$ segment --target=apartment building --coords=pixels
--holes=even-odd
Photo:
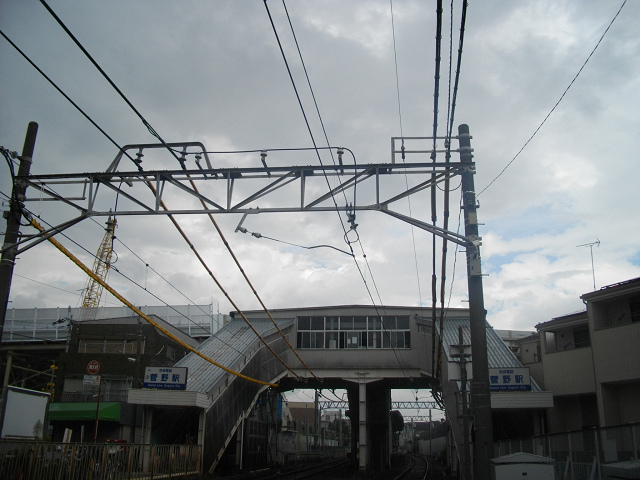
[[[575,430],[596,426],[604,427],[636,422],[640,422],[640,320],[640,277],[608,286],[581,296],[587,310],[562,316],[536,325],[538,334],[520,340],[520,352],[523,365],[529,367],[531,375],[542,388],[553,393],[555,407],[547,411],[548,432]]]

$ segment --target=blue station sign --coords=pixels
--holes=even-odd
[[[531,385],[529,369],[525,367],[508,367],[504,368],[489,368],[490,391],[531,391]]]
[[[158,389],[181,390],[185,390],[187,381],[187,367],[146,367],[143,385],[143,388]]]

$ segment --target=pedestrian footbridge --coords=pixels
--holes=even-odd
[[[388,466],[391,449],[389,413],[391,409],[391,389],[436,389],[443,393],[448,418],[452,419],[453,445],[461,442],[461,428],[457,428],[458,406],[456,399],[459,382],[449,382],[450,343],[457,343],[460,326],[469,339],[468,311],[464,309],[448,309],[445,315],[427,308],[395,307],[340,306],[277,310],[270,311],[271,318],[263,311],[243,312],[244,318],[238,314],[214,335],[200,345],[198,351],[231,370],[260,383],[237,376],[214,365],[193,353],[178,362],[175,367],[188,367],[187,387],[185,391],[130,390],[128,402],[145,406],[144,443],[154,443],[168,423],[181,421],[203,447],[205,469],[211,471],[220,463],[227,449],[240,450],[243,423],[252,411],[261,393],[270,388],[283,391],[299,388],[347,389],[352,437],[352,457],[361,469],[381,470]],[[487,339],[490,367],[522,367],[515,356],[487,325]],[[549,400],[541,400],[539,388],[533,381],[532,392],[522,392],[515,404],[522,408],[545,408]],[[509,402],[502,399],[501,408],[510,409]],[[439,355],[439,338],[443,338],[443,347]]]

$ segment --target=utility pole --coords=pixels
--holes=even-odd
[[[16,244],[20,235],[20,223],[27,185],[26,181],[19,178],[28,176],[31,167],[38,127],[37,122],[30,122],[27,131],[23,147],[22,154],[18,157],[20,161],[17,178],[12,188],[9,211],[3,212],[3,217],[7,220],[7,224],[3,247],[3,251],[0,262],[0,340],[5,321],[17,248]]]
[[[316,450],[319,450],[318,433],[320,425],[319,410],[319,393],[317,389],[315,390],[314,413],[314,446]]]
[[[474,423],[473,460],[473,478],[478,480],[491,478],[490,461],[493,451],[493,438],[486,335],[486,312],[484,306],[480,251],[480,238],[478,234],[477,209],[474,181],[475,172],[472,163],[472,152],[468,125],[463,124],[458,127],[461,165],[469,164],[461,175],[465,227],[468,282],[470,325],[472,352],[471,404]]]
[[[471,438],[469,428],[468,394],[467,385],[468,380],[467,375],[467,364],[469,363],[471,355],[470,350],[470,345],[465,345],[463,335],[463,327],[459,325],[458,332],[458,345],[451,345],[452,355],[450,356],[459,358],[458,362],[460,370],[460,381],[461,385],[460,392],[460,399],[461,411],[459,417],[461,417],[463,422],[463,443],[462,470],[461,480],[467,480],[472,478],[471,469]]]

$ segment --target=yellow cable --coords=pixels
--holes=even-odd
[[[180,234],[187,243],[196,257],[212,279],[231,304],[239,313],[241,315],[245,322],[273,355],[280,361],[282,365],[290,371],[293,375],[302,380],[302,377],[293,371],[291,367],[286,363],[280,357],[271,347],[261,335],[256,330],[240,308],[236,304],[226,291],[195,248],[172,214],[168,214],[169,219],[174,225]],[[157,196],[157,192],[149,180],[144,183],[146,183],[152,192]],[[169,211],[163,200],[160,200],[160,204],[165,211]],[[276,326],[276,327],[282,336],[282,332],[276,324]]]
[[[210,358],[184,342],[167,330],[141,311],[117,292],[93,272],[60,243],[52,237],[46,238],[49,241],[88,275],[104,287],[108,291],[124,304],[149,323],[170,338],[175,341],[188,350],[194,353],[203,359],[224,370],[240,378],[259,384],[274,387],[279,386],[277,384],[266,382],[249,377],[228,368]],[[41,232],[45,229],[34,219],[30,219],[30,224]]]
[[[240,263],[223,233],[211,213],[207,214],[222,240],[225,246],[231,255],[250,288],[255,296],[275,327],[290,349],[306,369],[316,380],[320,380],[310,369],[300,356],[279,327],[272,315],[262,300]],[[187,177],[192,187],[197,194],[200,194],[194,182],[187,173]],[[200,202],[204,209],[208,209],[201,197]]]

